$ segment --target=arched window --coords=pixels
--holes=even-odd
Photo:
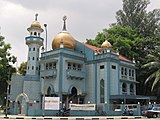
[[[132,77],[134,77],[134,70],[132,70]]]
[[[123,93],[127,93],[127,85],[128,84],[124,83],[122,85],[122,91]]]
[[[125,74],[127,77],[127,68],[125,68]]]
[[[121,75],[125,74],[124,73],[124,69],[125,68],[121,67]]]
[[[104,88],[104,80],[102,78],[100,81],[100,103],[104,103],[104,91],[105,93]]]
[[[134,93],[134,88],[133,84],[130,84],[130,94],[133,95]]]
[[[37,34],[37,32],[34,32],[35,37]]]
[[[129,69],[129,76],[131,76],[131,69]]]

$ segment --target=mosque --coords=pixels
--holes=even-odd
[[[10,103],[10,113],[13,114],[38,115],[47,114],[47,115],[51,114],[49,111],[44,109],[43,100],[45,97],[52,98],[59,98],[59,108],[64,107],[69,108],[70,103],[77,105],[94,104],[104,111],[111,109],[109,107],[105,107],[106,104],[117,104],[133,102],[138,98],[142,96],[136,96],[136,84],[138,83],[136,80],[136,70],[135,63],[134,59],[130,60],[118,54],[120,53],[112,51],[112,46],[107,40],[102,44],[100,48],[83,43],[77,40],[67,31],[66,26],[66,15],[63,19],[63,27],[62,31],[57,34],[54,38],[52,42],[52,50],[47,51],[44,47],[44,41],[45,39],[41,37],[41,33],[44,31],[41,25],[37,20],[37,13],[36,18],[28,29],[29,35],[25,38],[26,44],[28,47],[28,51],[27,68],[25,76],[19,75],[13,75],[10,85],[11,90],[9,95]]]

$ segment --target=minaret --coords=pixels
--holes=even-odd
[[[26,75],[38,75],[39,71],[39,59],[40,47],[44,45],[43,44],[44,39],[42,38],[41,37],[41,33],[43,32],[43,28],[42,30],[40,23],[37,20],[38,14],[35,15],[35,20],[27,30],[28,30],[30,34],[31,35],[25,38],[26,42],[26,45],[28,45],[28,55],[27,66]]]

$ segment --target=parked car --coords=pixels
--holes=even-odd
[[[157,118],[160,114],[160,107],[157,107],[155,106],[147,110],[142,111],[142,115],[147,117],[150,118]]]

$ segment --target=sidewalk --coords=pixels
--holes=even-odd
[[[140,119],[144,117],[140,116],[73,116],[65,117],[49,116],[43,116],[45,117],[39,116],[31,116],[15,115],[7,115],[8,118],[6,119],[28,119],[43,120],[45,119],[50,120],[100,120],[109,119],[107,120],[114,119]],[[1,120],[3,117],[5,120],[5,115],[0,115]]]

